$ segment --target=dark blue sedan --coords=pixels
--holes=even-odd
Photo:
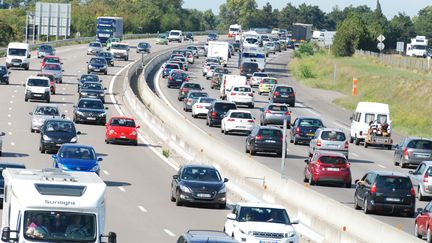
[[[99,161],[102,161],[102,157],[98,157],[93,147],[91,146],[79,144],[63,144],[60,148],[57,153],[53,155],[53,165],[55,168],[59,168],[65,171],[73,171],[94,172],[99,175],[100,169]]]

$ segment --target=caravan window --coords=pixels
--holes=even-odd
[[[375,114],[367,113],[365,115],[365,123],[369,124],[370,122],[374,122],[375,120]]]
[[[380,114],[378,115],[377,116],[377,122],[380,124],[387,123],[387,115],[384,115]]]

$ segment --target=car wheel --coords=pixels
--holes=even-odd
[[[41,153],[45,153],[46,149],[42,146],[44,145],[40,145],[39,149]]]
[[[368,144],[365,140],[364,142],[364,147],[367,148],[368,146]]]
[[[290,105],[291,107],[295,107],[295,103],[291,103]]]
[[[366,196],[364,199],[364,206],[363,210],[365,214],[370,214],[371,212],[371,210],[367,207],[369,207],[368,205],[368,201]]]
[[[208,126],[210,127],[213,127],[213,124],[211,120],[208,122]]]
[[[349,143],[353,143],[354,142],[354,138],[350,136]]]
[[[407,164],[402,161],[401,164],[401,168],[406,168],[406,166]]]
[[[355,145],[358,145],[356,146],[360,145],[360,139],[356,137],[355,138]]]
[[[46,103],[50,103],[50,99],[48,99],[47,98]]]
[[[279,152],[277,152],[277,157],[282,157],[282,153],[284,152],[281,151]]]
[[[309,185],[314,185],[317,183],[313,180],[313,176],[311,174],[308,181]]]
[[[111,143],[106,139],[105,138],[105,143],[107,144]]]
[[[388,150],[392,150],[392,146],[390,145],[388,145],[387,148]]]
[[[295,144],[293,145],[298,145],[298,141],[294,138],[293,142]]]
[[[196,114],[195,116],[192,112],[191,116],[194,118],[196,118]]]
[[[254,108],[254,104],[250,104],[249,103],[248,108],[252,108],[253,109]]]
[[[179,194],[180,193],[176,193],[178,194],[176,198],[176,206],[181,206],[184,204],[180,201]]]
[[[28,102],[28,98],[25,98],[25,102]]]
[[[419,201],[425,201],[427,198],[424,196],[423,196],[419,185],[418,189]]]
[[[172,202],[176,202],[176,198],[174,197],[173,196],[171,191],[170,196],[170,201]]]
[[[105,70],[104,75],[107,75],[107,71],[106,72]]]
[[[31,133],[35,133],[35,129],[31,129]]]
[[[418,238],[422,239],[422,237],[419,233],[418,230],[418,226],[416,222],[415,224],[414,235]]]
[[[358,205],[358,200],[356,194],[354,197],[354,209],[358,210],[362,208]]]
[[[405,215],[409,218],[413,218],[415,215],[415,210],[414,209],[410,211]]]
[[[432,243],[432,238],[430,228],[429,226],[427,230],[426,242],[428,243]]]

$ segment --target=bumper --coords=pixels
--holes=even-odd
[[[282,144],[263,143],[262,143],[255,143],[253,146],[253,150],[257,152],[268,152],[281,153],[282,151]]]
[[[324,171],[320,171],[320,173],[319,174],[315,174],[312,176],[314,180],[314,181],[319,182],[338,183],[350,183],[351,181],[351,174],[348,172],[336,172]]]
[[[295,138],[296,142],[301,143],[309,144],[311,140],[314,137],[310,136],[312,137],[306,136],[302,136],[296,135]]]
[[[105,96],[103,95],[102,97],[102,95],[86,94],[85,95],[81,94],[80,97],[81,98],[87,98],[100,99],[103,103],[105,100]]]
[[[180,87],[183,83],[183,81],[168,81],[167,83],[167,87],[175,87],[180,88]]]
[[[113,54],[113,58],[127,58],[128,56],[128,54],[124,53],[113,53],[112,56]]]
[[[57,152],[62,145],[62,144],[67,143],[71,143],[69,142],[64,141],[60,142],[44,141],[42,142],[42,146],[46,149],[44,150]]]
[[[6,62],[6,66],[9,68],[10,67],[22,68],[26,68],[29,67],[29,63],[23,62]]]
[[[106,122],[106,117],[90,117],[86,116],[76,115],[76,121],[84,123],[102,124],[105,124]]]
[[[411,204],[401,204],[381,203],[377,203],[372,200],[371,201],[369,205],[370,205],[370,209],[379,211],[383,211],[391,213],[398,212],[415,212],[415,203]]]
[[[227,126],[226,124],[225,130],[231,132],[249,132],[253,130],[253,125],[249,125],[235,126]]]
[[[28,99],[42,100],[46,100],[50,98],[50,94],[49,92],[47,93],[38,93],[26,92],[25,96],[27,100]]]
[[[194,109],[192,109],[192,114],[195,115],[207,115],[208,111],[208,109],[196,108]]]
[[[324,149],[319,149],[317,148],[314,150],[321,151],[334,152],[341,153],[346,157],[348,158],[349,153],[348,150],[340,150]]]
[[[254,104],[254,100],[251,96],[251,98],[237,98],[239,97],[233,98],[231,96],[230,100],[235,103],[237,104],[241,104],[239,105],[244,104],[248,105],[250,104]]]
[[[191,203],[210,204],[225,204],[226,202],[226,193],[220,193],[216,194],[213,198],[205,198],[199,197],[195,194],[194,196],[194,193],[189,193],[181,191],[179,197],[181,201]]]
[[[107,72],[107,68],[106,67],[104,68],[88,68],[88,72],[92,72],[103,73]]]
[[[298,241],[296,237],[297,236],[295,236],[288,238],[277,239],[271,238],[267,238],[257,237],[250,235],[242,235],[238,238],[240,238],[240,242],[255,243],[269,242],[274,243],[297,243]]]
[[[87,54],[95,55],[99,53],[101,51],[99,50],[87,50]]]
[[[110,137],[106,139],[107,141],[111,143],[126,144],[136,144],[137,142],[137,137],[134,138],[130,137],[123,137],[125,138],[119,137]]]
[[[43,123],[39,123],[33,122],[31,124],[31,129],[33,130],[40,131],[41,127],[42,127]]]
[[[272,115],[270,116],[268,116],[264,117],[263,122],[266,124],[272,124],[279,125],[283,125],[283,121],[286,119],[287,120],[287,124],[290,124],[291,122],[291,117],[289,116],[279,115],[281,116]]]
[[[273,102],[276,103],[282,103],[295,104],[295,98],[293,97],[289,98],[291,97],[273,97]]]
[[[9,83],[9,77],[0,77],[0,83]]]

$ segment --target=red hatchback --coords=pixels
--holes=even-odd
[[[138,141],[137,139],[138,135],[137,128],[140,128],[140,126],[137,126],[133,118],[123,117],[118,116],[116,117],[112,117],[106,125],[106,137],[105,141],[107,144],[111,143],[115,143],[130,144],[137,145]]]
[[[425,209],[418,209],[418,214],[415,220],[415,236],[419,238],[421,238],[426,237],[427,241],[428,242],[432,242],[432,228],[431,230],[432,224],[432,201],[431,201],[423,208]]]
[[[42,70],[45,64],[48,63],[56,63],[63,64],[60,60],[60,58],[56,56],[46,56],[46,58],[45,56],[41,62],[41,70]]]
[[[342,153],[332,152],[316,151],[310,159],[305,160],[306,164],[304,171],[304,181],[307,182],[311,185],[317,184],[322,182],[325,183],[332,183],[343,184],[347,188],[351,187],[352,176],[351,178],[350,164]]]

